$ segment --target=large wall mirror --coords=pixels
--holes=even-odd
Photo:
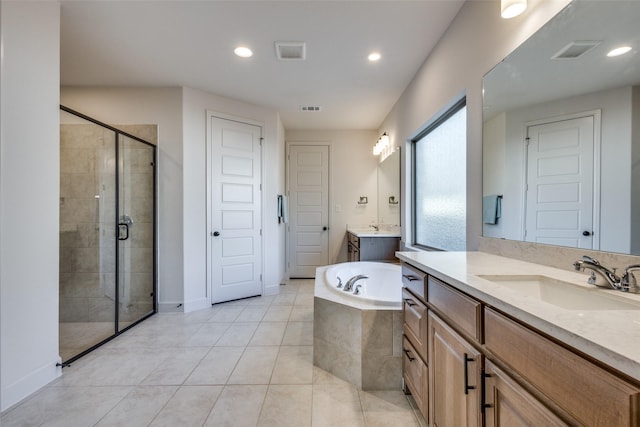
[[[484,102],[483,151],[483,236],[636,255],[640,254],[640,46],[640,1],[585,1],[575,0],[486,75],[483,81]],[[617,56],[607,56],[614,48],[629,46],[630,52]]]
[[[378,166],[377,176],[378,180],[378,224],[382,226],[400,226],[400,220],[400,148],[398,148],[382,161]]]

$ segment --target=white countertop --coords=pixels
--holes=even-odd
[[[568,310],[520,293],[516,290],[492,282],[477,276],[482,275],[541,275],[587,287],[595,288],[587,284],[588,274],[559,269],[480,252],[396,252],[398,258],[409,263],[494,307],[571,346],[640,381],[640,310]],[[596,292],[608,293],[640,304],[640,294],[628,294],[617,291],[597,288]]]
[[[347,232],[351,233],[361,238],[364,237],[401,237],[401,234],[399,230],[388,230],[383,228],[379,230],[374,229],[369,227],[357,227],[352,228],[347,228]]]

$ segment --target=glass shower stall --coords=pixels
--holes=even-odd
[[[156,312],[156,145],[135,134],[156,139],[155,126],[126,126],[127,132],[97,121],[61,105],[60,134],[60,305],[59,310],[60,354],[64,363],[69,363],[111,339]]]

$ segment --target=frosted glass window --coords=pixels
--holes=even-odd
[[[413,143],[414,175],[414,210],[413,214],[414,234],[414,243],[419,246],[449,251],[466,250],[466,107],[464,101],[461,101],[422,133]]]

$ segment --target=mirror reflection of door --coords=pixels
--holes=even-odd
[[[595,172],[595,157],[597,118],[595,114],[578,117],[552,119],[527,126],[527,159],[524,237],[526,241],[547,244],[589,249],[598,249],[597,215],[598,211],[594,204],[598,197],[599,186],[593,184],[597,176]]]

